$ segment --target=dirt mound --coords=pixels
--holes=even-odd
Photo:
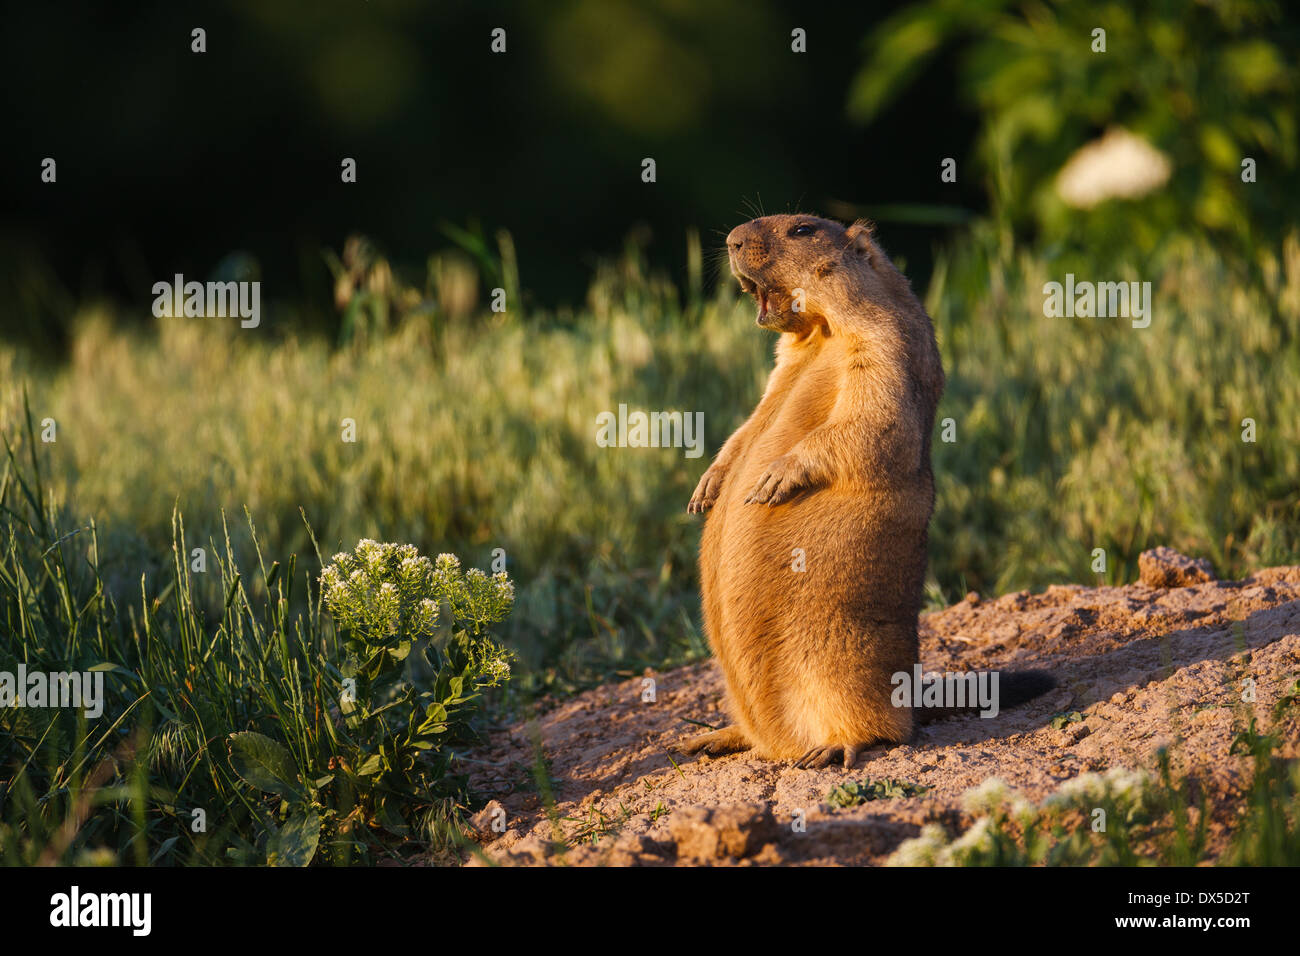
[[[488,859],[505,863],[688,865],[706,863],[879,864],[927,822],[939,822],[955,833],[972,823],[959,798],[993,776],[1037,802],[1079,774],[1117,767],[1152,769],[1157,748],[1168,745],[1176,773],[1191,775],[1212,798],[1211,849],[1221,848],[1250,772],[1249,758],[1229,754],[1232,738],[1252,713],[1265,725],[1274,704],[1300,673],[1300,567],[1271,568],[1238,582],[1215,581],[1209,566],[1163,548],[1142,557],[1142,583],[1119,587],[1051,586],[1043,594],[1015,593],[985,602],[972,593],[958,605],[921,617],[921,657],[927,671],[1049,669],[1060,686],[1039,698],[989,719],[971,716],[922,725],[910,745],[869,750],[853,769],[804,770],[743,755],[685,758],[671,748],[702,725],[722,726],[722,681],[712,661],[607,685],[562,702],[539,717],[494,734],[491,745],[469,754],[473,786],[494,801],[475,819]],[[890,780],[924,787],[849,806],[836,785]],[[1295,757],[1300,730],[1291,726],[1284,756]],[[1243,689],[1253,681],[1253,702],[1243,702]],[[548,773],[534,773],[543,754]]]

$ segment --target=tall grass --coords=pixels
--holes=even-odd
[[[166,564],[173,504],[200,538],[220,531],[219,514],[255,513],[263,545],[276,554],[305,551],[301,506],[331,548],[365,537],[413,542],[429,553],[448,549],[481,566],[501,547],[520,596],[508,636],[534,683],[567,687],[626,669],[702,654],[694,569],[698,525],[683,508],[708,458],[754,405],[771,362],[772,341],[728,288],[710,301],[679,294],[629,259],[600,269],[582,311],[443,319],[424,313],[348,349],[278,331],[272,320],[255,334],[221,319],[161,319],[153,335],[116,333],[107,314],[86,311],[66,366],[42,369],[13,347],[0,347],[0,431],[15,435],[25,385],[36,417],[57,422],[57,442],[40,445],[54,499],[74,514],[97,516],[109,589],[133,588],[141,570]],[[1205,243],[1177,239],[1126,275],[1091,276],[1086,264],[1015,251],[1001,234],[978,230],[941,263],[927,293],[950,382],[938,417],[954,419],[955,442],[934,441],[938,500],[932,535],[932,570],[939,591],[951,598],[962,588],[1002,591],[1066,580],[1093,581],[1093,548],[1107,550],[1107,581],[1132,579],[1140,550],[1163,543],[1209,555],[1223,574],[1297,559],[1300,549],[1296,488],[1300,457],[1300,244],[1294,239],[1247,264],[1226,261]],[[1044,319],[1042,285],[1070,270],[1081,278],[1153,280],[1154,316],[1150,329],[1133,329],[1125,319]],[[688,460],[681,449],[607,449],[595,445],[596,416],[623,403],[632,409],[704,411],[706,457]],[[356,443],[341,440],[345,417],[356,421]],[[1246,417],[1255,421],[1256,442],[1241,440]]]
[[[982,589],[998,592],[1066,580],[1094,582],[1092,550],[1107,550],[1107,582],[1134,580],[1138,553],[1160,543],[1209,556],[1222,574],[1240,575],[1256,567],[1295,561],[1300,554],[1300,418],[1293,413],[1300,399],[1300,242],[1293,237],[1279,249],[1261,251],[1253,264],[1221,258],[1205,241],[1172,238],[1158,253],[1117,275],[1094,273],[1085,260],[1025,254],[990,229],[982,230],[938,271],[926,298],[937,328],[950,383],[938,415],[956,420],[957,442],[934,444],[939,501],[931,534],[933,567],[945,588],[960,574]],[[1089,281],[1143,280],[1152,282],[1153,316],[1150,327],[1136,330],[1125,318],[1044,318],[1043,283],[1063,280],[1067,271]],[[1255,422],[1255,442],[1243,441],[1244,418]]]
[[[0,721],[0,750],[5,762],[0,794],[0,848],[7,863],[220,862],[262,811],[225,761],[225,736],[236,730],[263,730],[305,752],[328,748],[332,737],[321,714],[338,685],[336,638],[319,627],[319,610],[290,558],[287,568],[258,559],[258,589],[237,565],[231,546],[213,550],[213,574],[191,574],[189,544],[179,513],[173,513],[169,574],[140,574],[134,594],[115,595],[106,584],[101,565],[99,527],[69,525],[58,507],[41,503],[41,481],[34,454],[29,469],[11,453],[0,473],[3,549],[0,553],[0,668],[12,673],[19,662],[36,671],[105,672],[103,717],[88,719],[83,708],[6,707]],[[295,586],[306,593],[306,610],[290,618],[288,608]]]
[[[291,553],[283,563],[264,557],[251,515],[244,520],[253,560],[241,568],[227,530],[195,549],[178,511],[172,514],[171,568],[154,578],[142,573],[135,597],[118,600],[104,584],[97,526],[69,527],[57,507],[40,505],[42,480],[35,456],[27,468],[6,444],[7,460],[0,472],[0,671],[105,675],[104,699],[65,707],[29,702],[0,709],[0,864],[180,863],[367,862],[383,855],[448,848],[459,837],[454,817],[467,791],[453,752],[474,735],[467,719],[480,689],[509,673],[482,629],[508,612],[505,577],[465,576],[450,558],[440,559],[434,581],[446,596],[441,610],[415,629],[397,611],[433,591],[405,594],[401,577],[389,600],[398,631],[370,634],[375,609],[366,589],[393,588],[376,566],[342,582],[332,564],[334,590],[323,597],[315,582],[323,564],[309,525],[306,530],[314,556],[301,567]],[[322,620],[322,601],[345,599],[356,619],[332,627]],[[431,651],[423,643],[440,621]],[[363,541],[368,556],[383,549]]]

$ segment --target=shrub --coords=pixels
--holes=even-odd
[[[489,635],[486,628],[507,618],[513,602],[513,587],[504,571],[490,577],[479,569],[463,571],[455,555],[442,554],[432,563],[411,545],[386,544],[364,539],[353,553],[338,553],[320,575],[321,597],[342,637],[343,658],[335,663],[342,691],[326,725],[334,746],[300,769],[288,748],[255,731],[230,734],[230,765],[244,782],[281,799],[278,816],[264,813],[258,846],[244,846],[243,852],[265,853],[267,862],[305,866],[313,857],[324,825],[344,836],[356,821],[398,837],[429,836],[447,820],[447,810],[465,797],[465,778],[452,773],[452,744],[472,738],[470,720],[483,691],[509,679],[511,654]]]

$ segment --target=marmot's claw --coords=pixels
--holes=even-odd
[[[766,504],[773,506],[786,502],[808,486],[807,472],[798,460],[788,455],[772,463],[761,478],[754,490],[745,500],[746,504]]]
[[[835,744],[812,748],[795,762],[795,766],[802,769],[818,769],[828,767],[842,758],[843,766],[847,769],[854,765],[862,749],[862,745],[841,745]]]
[[[687,506],[687,513],[701,514],[713,507],[717,499],[722,481],[721,477],[715,466],[706,471],[701,478],[693,495]]]

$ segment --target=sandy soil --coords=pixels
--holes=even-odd
[[[1159,548],[1142,556],[1142,583],[1119,587],[1052,586],[1043,594],[1020,592],[985,601],[976,596],[920,619],[921,657],[927,671],[1045,668],[1058,677],[1059,688],[991,719],[969,716],[923,725],[911,744],[870,750],[850,769],[804,770],[743,755],[684,757],[672,746],[700,729],[693,721],[721,727],[722,680],[712,661],[655,674],[653,701],[642,677],[604,686],[557,704],[540,716],[497,733],[488,747],[470,754],[473,786],[492,801],[474,820],[485,856],[496,862],[523,864],[878,864],[929,820],[958,832],[972,822],[959,797],[991,776],[1000,778],[1036,802],[1078,774],[1116,767],[1152,769],[1155,749],[1169,744],[1176,772],[1189,774],[1212,797],[1212,847],[1222,847],[1250,770],[1247,758],[1228,754],[1232,738],[1251,709],[1265,726],[1274,703],[1300,672],[1300,567],[1269,568],[1239,582],[1215,582],[1207,565]],[[824,801],[834,784],[892,777],[931,788],[921,796],[876,801],[837,810]],[[554,814],[536,782],[538,747],[548,763]],[[1296,757],[1300,730],[1294,717],[1285,729],[1287,756]],[[1085,718],[1056,730],[1050,718],[1074,710]],[[1241,702],[1244,679],[1255,680],[1255,703]]]

